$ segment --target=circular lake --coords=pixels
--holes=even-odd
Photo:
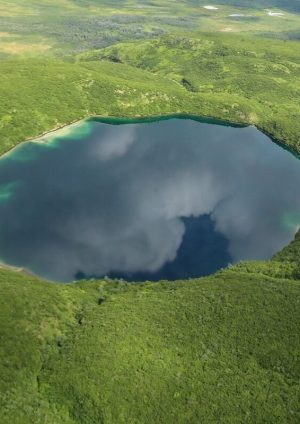
[[[134,281],[189,278],[206,275],[241,260],[269,258],[292,240],[300,225],[300,162],[295,156],[278,146],[254,127],[239,128],[221,125],[215,122],[200,122],[189,119],[172,118],[153,122],[139,122],[87,120],[41,140],[22,144],[0,159],[0,258],[5,263],[26,268],[41,276],[58,281],[71,281],[76,279],[108,276]]]

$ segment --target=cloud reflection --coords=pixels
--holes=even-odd
[[[297,159],[271,142],[253,127],[243,128],[231,128],[178,119],[154,123],[114,126],[91,121],[93,132],[82,141],[60,143],[56,149],[48,149],[35,143],[22,146],[23,155],[35,148],[37,153],[32,161],[0,161],[0,186],[17,180],[22,183],[17,185],[9,201],[0,203],[0,257],[9,263],[28,267],[38,273],[56,280],[71,281],[78,270],[87,275],[105,275],[111,273],[127,273],[156,272],[168,262],[174,261],[185,234],[184,218],[209,215],[217,231],[228,241],[228,252],[233,262],[243,259],[267,259],[292,239],[300,220],[294,220],[293,225],[285,225],[285,215],[300,216],[300,198],[298,191],[300,180],[300,165]],[[199,274],[203,259],[199,256]],[[198,238],[201,244],[203,235],[199,231]]]

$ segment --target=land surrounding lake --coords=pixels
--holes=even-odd
[[[45,0],[0,0],[0,316],[0,424],[99,424],[300,423],[300,355],[300,232],[293,238],[299,225],[299,161],[300,147],[299,92],[300,68],[300,12],[298,0],[218,0],[218,4],[199,0]],[[131,284],[123,280],[155,280],[168,278],[172,280]],[[70,281],[75,278],[84,280],[65,285],[52,280]],[[101,115],[101,121],[86,119]],[[36,278],[29,269],[41,275]]]

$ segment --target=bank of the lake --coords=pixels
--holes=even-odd
[[[95,115],[88,115],[85,117],[76,119],[72,121],[64,123],[44,131],[44,132],[35,136],[31,136],[19,141],[16,145],[12,147],[8,150],[2,153],[0,157],[7,155],[17,147],[22,144],[28,142],[47,143],[57,137],[64,137],[64,136],[80,127],[84,122],[95,121],[116,125],[142,123],[148,123],[167,120],[176,118],[179,119],[190,119],[198,122],[209,123],[216,125],[229,126],[239,128],[249,126],[250,124],[238,122],[232,122],[224,119],[220,119],[209,116],[203,116],[195,114],[183,113],[177,112],[179,113],[172,113],[157,115],[137,115],[131,116]]]
[[[275,137],[272,132],[270,132],[259,126],[249,122],[234,121],[218,118],[211,116],[206,116],[194,114],[177,112],[157,115],[130,115],[126,116],[100,115],[88,115],[85,117],[76,119],[72,121],[64,123],[43,132],[43,133],[20,140],[17,144],[1,154],[1,157],[8,155],[17,147],[22,144],[28,142],[47,143],[52,139],[58,137],[58,138],[62,137],[71,131],[76,130],[83,122],[96,121],[116,125],[142,123],[148,123],[167,120],[176,118],[179,119],[190,119],[201,123],[210,123],[215,125],[228,126],[236,128],[243,128],[249,126],[255,126],[260,131],[270,138],[274,143],[298,157],[300,154],[298,148],[293,148],[283,140]]]
[[[249,40],[241,40],[228,36],[218,40],[202,35],[200,40],[174,40],[166,38],[152,42],[155,55],[154,62],[159,64],[162,59],[160,51],[167,57],[172,70],[172,57],[179,57],[186,60],[183,52],[185,42],[189,41],[193,47],[190,54],[195,56],[195,62],[192,57],[180,64],[180,71],[187,80],[193,79],[198,87],[194,92],[189,91],[178,81],[173,81],[166,69],[142,69],[145,51],[142,41],[140,45],[132,44],[128,54],[137,50],[142,57],[140,65],[133,63],[128,55],[125,59],[131,64],[110,62],[104,57],[99,61],[99,51],[85,59],[70,63],[57,60],[40,61],[36,59],[20,61],[14,60],[0,63],[0,70],[3,80],[0,90],[0,97],[6,100],[0,104],[0,154],[7,151],[25,139],[38,137],[48,131],[87,117],[98,115],[105,116],[124,116],[128,117],[162,115],[176,113],[215,117],[228,122],[255,126],[299,153],[299,106],[296,100],[297,96],[298,66],[296,55],[291,54],[292,46],[295,50],[297,45],[279,42],[269,43],[267,51],[264,42],[255,44],[256,55],[250,55],[253,47]],[[210,68],[201,55],[205,55],[202,42],[205,38],[214,49],[213,56],[217,68],[234,68],[221,76]],[[185,75],[189,73],[190,63],[194,63],[196,68],[191,76]],[[120,54],[129,49],[129,45],[123,46],[119,45]],[[281,69],[277,65],[279,48],[281,56]],[[239,80],[242,73],[247,74],[247,80]],[[247,63],[240,61],[247,52]],[[227,54],[223,56],[217,55],[220,50]],[[248,65],[254,72],[246,71]],[[204,64],[198,70],[198,63]],[[29,81],[35,80],[34,87]],[[229,46],[231,54],[227,55]]]

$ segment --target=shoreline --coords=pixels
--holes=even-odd
[[[25,139],[9,149],[2,154],[0,154],[0,160],[6,156],[8,156],[12,151],[25,143],[34,142],[44,144],[42,143],[47,143],[46,138],[51,135],[56,133],[61,132],[68,127],[69,127],[77,125],[90,118],[81,118],[81,119],[64,124],[60,126],[58,126],[35,137],[31,137],[25,138]]]
[[[282,148],[300,159],[300,153],[291,147],[290,147],[283,141],[277,138],[269,132],[258,125],[248,122],[241,122],[228,120],[209,116],[183,112],[176,112],[157,115],[138,115],[130,116],[108,115],[88,115],[58,126],[44,132],[37,136],[26,138],[0,155],[0,160],[6,156],[10,155],[12,151],[27,142],[46,143],[51,140],[45,140],[49,137],[54,138],[56,133],[59,138],[59,133],[61,133],[69,127],[74,127],[88,121],[97,121],[113,125],[119,125],[139,123],[148,123],[172,119],[190,119],[199,122],[217,125],[230,126],[238,128],[244,128],[253,126],[269,138],[273,142]]]
[[[2,261],[0,263],[0,270],[6,270],[15,272],[28,275],[36,278],[40,279],[42,278],[35,274],[27,268],[23,267],[13,266],[15,265],[10,265]]]
[[[48,136],[53,137],[58,133],[63,132],[66,128],[78,125],[86,121],[93,121],[93,120],[105,123],[118,125],[136,123],[147,123],[171,119],[189,119],[200,122],[218,125],[230,126],[240,128],[251,126],[254,125],[249,123],[235,122],[210,116],[199,115],[181,112],[177,113],[172,113],[157,115],[138,115],[130,116],[108,115],[88,115],[85,117],[74,120],[55,127],[36,136],[26,138],[15,145],[0,155],[0,159],[1,159],[10,154],[15,149],[27,142],[47,143],[46,139]],[[113,121],[120,121],[114,123]]]

